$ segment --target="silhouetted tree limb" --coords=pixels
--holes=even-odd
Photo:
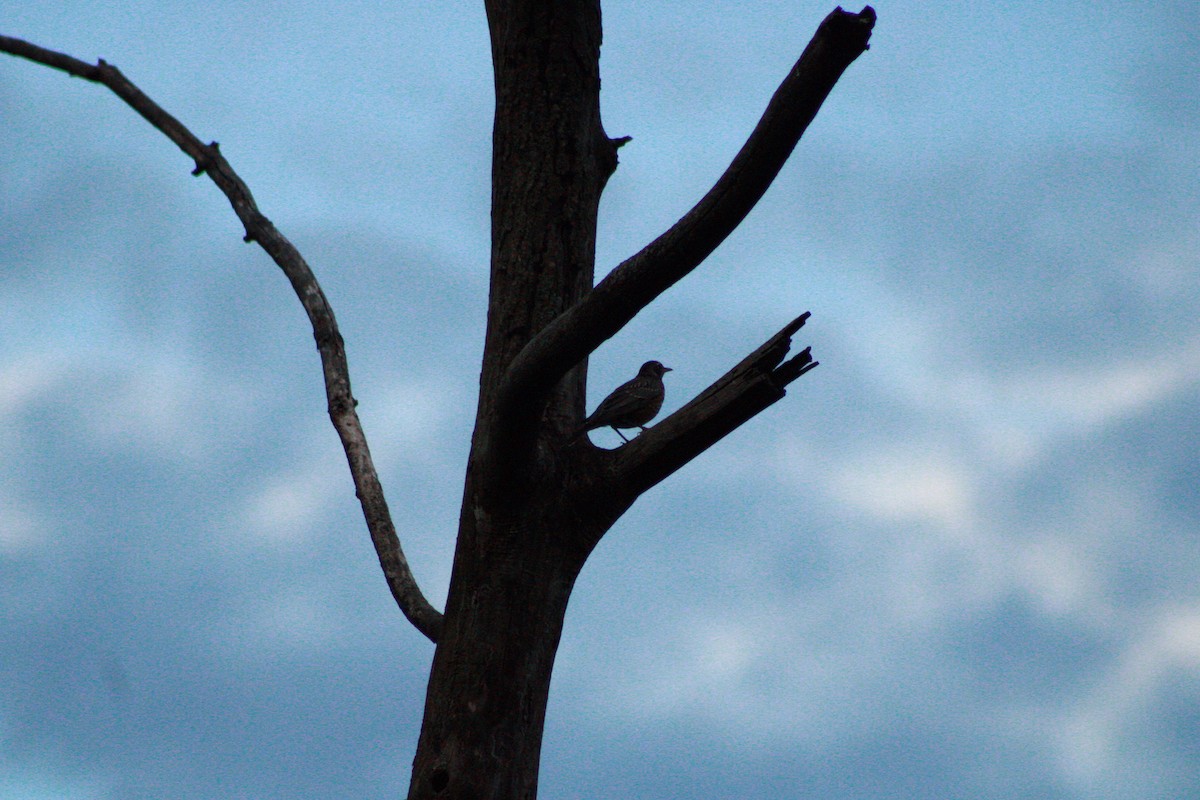
[[[741,222],[768,189],[844,70],[865,50],[876,19],[872,6],[856,14],[837,9],[829,14],[773,96],[756,127],[721,178],[699,202],[672,227],[619,266],[573,306],[535,335],[512,361],[496,394],[497,426],[514,436],[530,436],[544,406],[540,402],[567,371],[624,327],[635,315],[671,286],[699,265]]]
[[[427,637],[436,643],[443,617],[425,598],[411,572],[394,527],[352,396],[344,343],[331,308],[313,272],[299,252],[258,209],[250,190],[220,152],[217,143],[205,144],[173,116],[157,105],[115,67],[101,59],[94,65],[13,37],[0,36],[0,50],[108,87],[196,162],[193,175],[207,174],[228,199],[245,228],[244,241],[256,241],[284,272],[309,317],[322,363],[329,414],[342,443],[375,549],[391,593],[408,620]]]

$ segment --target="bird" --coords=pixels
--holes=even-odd
[[[611,426],[626,443],[630,440],[619,430],[637,427],[644,431],[646,423],[653,419],[662,407],[665,394],[663,375],[672,369],[653,359],[642,364],[636,377],[613,390],[569,437],[572,441],[590,430]]]

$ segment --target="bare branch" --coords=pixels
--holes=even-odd
[[[631,443],[614,451],[613,475],[620,484],[620,493],[635,497],[661,481],[757,414],[786,395],[785,387],[801,375],[817,366],[808,347],[785,361],[791,345],[791,337],[808,319],[810,313],[804,312],[690,402],[634,439]]]
[[[767,190],[844,70],[866,49],[877,15],[869,5],[856,15],[838,8],[822,22],[813,38],[774,95],[757,126],[721,178],[699,202],[671,228],[610,273],[590,293],[537,334],[514,359],[497,394],[497,408],[504,419],[528,409],[532,398],[544,397],[568,370],[626,325],[643,308],[700,264],[740,223]]]
[[[245,241],[257,241],[289,279],[309,318],[321,358],[330,417],[342,443],[368,528],[389,587],[402,612],[418,630],[436,643],[443,616],[423,597],[401,548],[356,410],[351,390],[344,344],[331,307],[309,266],[298,251],[259,210],[249,189],[221,154],[216,142],[206,145],[175,118],[151,100],[115,67],[100,59],[96,65],[10,37],[0,36],[0,51],[19,56],[108,87],[195,161],[194,175],[206,173],[226,196],[245,228]]]

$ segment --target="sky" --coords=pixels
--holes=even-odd
[[[668,365],[666,413],[678,408],[799,313],[813,313],[795,339],[821,362],[776,404],[640,499],[597,548],[576,585],[557,662],[543,747],[542,799],[703,797],[1099,800],[1200,797],[1200,324],[1194,310],[1200,287],[1200,43],[1189,4],[882,2],[870,49],[849,68],[762,203],[715,254],[591,357],[590,407],[652,357]],[[400,797],[406,790],[433,647],[400,616],[384,584],[325,405],[319,365],[305,317],[280,272],[243,234],[223,196],[165,139],[103,88],[6,55],[0,59],[0,720],[0,800]],[[91,61],[105,57],[204,140],[217,140],[266,213],[314,266],[343,328],[360,413],[414,574],[436,606],[444,600],[477,388],[487,287],[491,79],[482,3],[287,3],[81,2],[8,6],[0,31]],[[832,3],[608,2],[605,6],[602,113],[609,136],[632,136],[601,203],[598,277],[681,217],[722,172]]]

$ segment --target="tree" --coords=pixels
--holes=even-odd
[[[213,143],[206,145],[107,62],[92,64],[19,40],[0,36],[0,49],[105,85],[179,146],[226,195],[245,228],[245,240],[259,243],[288,277],[312,323],[325,377],[329,413],[342,441],[374,546],[393,597],[412,624],[436,644],[409,797],[534,798],[542,732],[554,659],[573,583],[594,546],[640,495],[784,395],[786,385],[817,365],[808,348],[788,358],[792,336],[809,317],[802,313],[689,403],[627,444],[608,452],[569,434],[584,416],[587,357],[657,297],[701,263],[740,223],[765,192],[842,73],[866,48],[876,15],[869,6],[856,14],[837,9],[829,15],[776,92],[752,134],[719,181],[685,216],[593,287],[598,204],[625,138],[609,138],[599,112],[601,20],[599,1],[488,0],[486,4],[495,74],[496,107],[493,140],[491,284],[479,399],[467,470],[451,582],[444,614],[428,603],[408,568],[355,410],[341,337],[330,305],[303,257],[260,211],[245,184]]]

